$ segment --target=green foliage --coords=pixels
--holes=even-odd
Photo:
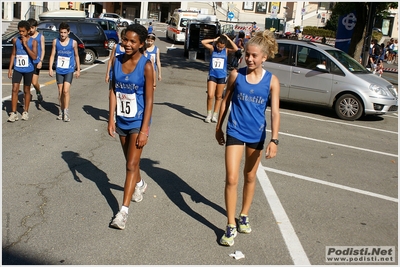
[[[333,31],[322,28],[317,27],[313,26],[307,26],[303,28],[303,35],[319,36],[323,37],[323,36],[331,38],[335,38],[336,36],[336,31]]]

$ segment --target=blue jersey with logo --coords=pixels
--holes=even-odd
[[[32,72],[34,71],[34,67],[33,60],[29,55],[23,45],[20,37],[17,37],[15,45],[16,45],[16,55],[14,61],[14,70],[15,70],[21,73],[27,73]],[[28,42],[28,46],[32,51],[33,49],[33,38],[29,38]]]
[[[264,141],[266,137],[266,126],[265,113],[270,93],[270,86],[272,75],[270,72],[263,70],[263,76],[261,80],[258,84],[251,84],[246,80],[247,66],[238,70],[238,74],[234,86],[231,104],[231,109],[227,125],[227,134],[244,142],[253,143]]]
[[[227,76],[227,54],[226,49],[222,49],[221,51],[218,51],[216,46],[214,46],[214,50],[211,56],[209,68],[209,76],[211,76],[217,78],[226,78]]]
[[[121,49],[121,44],[117,44],[116,47],[114,56],[116,57],[117,56],[121,54],[123,54],[126,52],[122,50]],[[114,69],[110,68],[109,75],[110,82],[112,80],[113,74],[113,70]]]
[[[146,50],[147,56],[148,59],[152,60],[153,63],[154,61],[154,68],[156,72],[157,70],[157,55],[158,47],[156,46],[155,45],[153,51]]]
[[[67,74],[75,71],[75,55],[73,47],[73,39],[69,39],[68,45],[64,46],[62,45],[59,39],[56,39],[56,49],[57,53],[56,64],[56,72],[59,74]]]
[[[117,103],[116,114],[116,124],[120,129],[128,130],[141,127],[145,105],[144,99],[145,89],[145,78],[144,73],[145,65],[149,59],[142,55],[135,68],[131,73],[123,73],[122,69],[123,53],[115,58],[113,71],[114,75],[113,80],[115,81],[114,85]]]
[[[41,58],[42,52],[41,40],[42,34],[40,33],[39,32],[35,39],[34,37],[34,39],[37,41],[37,57],[34,61],[33,59],[33,63],[37,64],[38,63],[39,63]]]

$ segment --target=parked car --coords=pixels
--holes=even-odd
[[[38,25],[38,29],[43,29],[54,28],[58,31],[61,22],[66,22],[70,27],[70,31],[74,33],[84,41],[86,56],[84,64],[93,64],[95,60],[99,57],[104,57],[109,56],[109,52],[108,41],[107,37],[104,31],[98,23],[86,21],[84,20],[86,19],[70,20],[67,18],[63,20],[58,19],[56,20],[52,20],[40,21]]]
[[[14,30],[12,33],[6,34],[2,36],[2,65],[8,67],[10,63],[10,59],[12,51],[13,44],[12,43],[13,38],[18,37],[20,32]],[[59,32],[48,29],[37,29],[45,38],[45,56],[43,62],[43,66],[48,66],[51,53],[53,40],[59,37]],[[77,41],[78,47],[78,51],[80,62],[83,65],[86,55],[85,46],[82,40],[72,32],[69,35],[70,38]]]
[[[98,23],[103,29],[108,39],[108,46],[110,50],[112,49],[114,45],[119,43],[119,39],[118,30],[116,22],[109,20],[97,18],[87,18],[86,21]]]
[[[129,25],[134,24],[134,21],[124,18],[119,15],[115,13],[101,13],[99,16],[99,18],[104,19],[111,20],[115,22],[120,26],[126,27]]]
[[[278,77],[280,82],[280,100],[285,101],[301,102],[332,107],[340,119],[347,120],[357,120],[363,115],[381,115],[398,110],[398,94],[393,85],[384,79],[373,74],[343,51],[328,45],[312,42],[282,39],[278,39],[278,52],[274,58],[270,58],[263,64],[264,68]],[[238,67],[246,66],[244,52]]]

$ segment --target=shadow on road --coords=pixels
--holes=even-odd
[[[184,107],[184,106],[171,103],[167,102],[162,102],[164,103],[154,103],[154,105],[164,105],[172,108],[175,109],[183,114],[197,119],[203,120],[207,117],[202,114],[201,114],[196,111],[191,110]]]
[[[100,109],[89,105],[85,105],[81,108],[88,114],[91,115],[94,119],[102,121],[108,122],[109,112],[108,110]],[[105,119],[102,119],[103,118]]]
[[[67,163],[70,170],[73,175],[74,180],[81,183],[82,181],[78,175],[79,173],[85,178],[95,183],[99,190],[106,200],[115,215],[119,211],[119,207],[118,202],[114,195],[112,194],[111,189],[123,191],[123,187],[110,183],[107,174],[101,170],[90,161],[81,157],[78,153],[71,151],[62,151],[62,159]]]
[[[184,212],[196,220],[200,222],[214,231],[218,239],[224,234],[224,230],[217,227],[200,214],[193,210],[185,201],[182,194],[184,193],[189,195],[194,202],[198,203],[202,203],[211,207],[224,216],[226,216],[225,210],[218,205],[210,201],[199,193],[178,176],[170,171],[156,166],[160,163],[144,157],[140,162],[140,169],[142,170],[161,187],[172,202]]]

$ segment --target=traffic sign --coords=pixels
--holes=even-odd
[[[230,11],[229,13],[228,11],[228,17],[231,21],[234,17],[234,13]]]

